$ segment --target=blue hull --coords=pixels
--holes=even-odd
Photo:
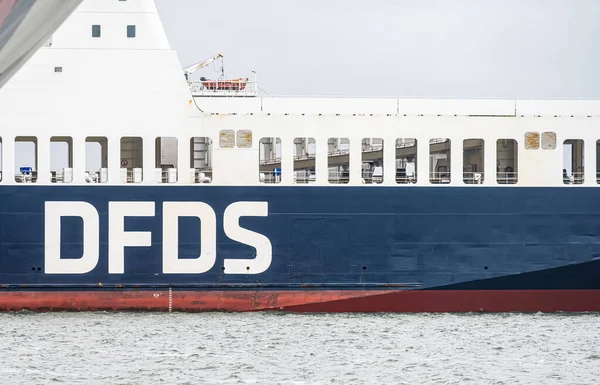
[[[0,192],[0,283],[7,285],[56,288],[97,286],[100,282],[105,287],[125,287],[164,286],[212,289],[268,288],[285,289],[379,289],[383,288],[412,289],[448,288],[470,290],[491,289],[495,290],[600,289],[600,272],[596,260],[600,255],[600,190],[589,188],[370,187],[303,187],[126,186],[120,187],[98,186],[2,186]],[[81,201],[91,203],[99,213],[100,225],[99,263],[91,272],[84,274],[46,274],[44,255],[44,205],[46,201]],[[215,210],[217,221],[217,253],[215,265],[204,274],[162,274],[162,205],[163,201],[200,201],[208,204]],[[224,258],[254,259],[256,249],[229,239],[223,231],[223,214],[226,206],[239,201],[268,201],[268,217],[242,217],[239,225],[266,236],[272,244],[272,262],[263,274],[226,275],[222,269]],[[125,231],[151,231],[152,247],[126,247],[123,274],[108,274],[108,204],[112,201],[155,201],[155,217],[126,217]],[[61,247],[63,258],[77,258],[82,255],[83,227],[80,217],[62,218]],[[200,221],[194,218],[179,218],[179,258],[195,258],[200,252]]]

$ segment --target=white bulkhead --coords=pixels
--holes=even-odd
[[[153,0],[85,0],[80,7],[0,92],[1,185],[21,183],[35,185],[55,184],[118,185],[206,185],[319,186],[395,186],[403,189],[412,186],[535,186],[597,186],[600,100],[448,100],[386,98],[228,97],[191,94],[175,51],[171,50]],[[38,154],[35,161],[21,157],[17,148],[25,143]],[[61,156],[52,154],[57,149],[65,150]],[[199,52],[201,58],[215,53]],[[90,161],[92,148],[96,161]]]
[[[148,138],[177,134],[182,135],[201,130],[201,119],[192,123],[190,119],[190,93],[181,71],[181,66],[175,51],[170,48],[153,0],[85,0],[81,5],[56,32],[49,43],[35,54],[0,92],[0,130],[2,139],[4,183],[12,183],[13,178],[7,175],[20,166],[14,164],[14,137],[35,137],[37,141],[38,161],[38,184],[50,183],[50,141],[52,137],[72,137],[73,184],[85,184],[86,138],[99,137],[108,139],[107,168],[112,171],[120,168],[119,142],[121,137],[143,137],[143,163],[139,167],[149,170],[155,169],[154,149],[155,141]],[[108,183],[120,184],[119,171],[108,173]],[[144,178],[143,183],[154,183],[154,178]],[[100,37],[93,37],[94,30],[99,28]],[[127,36],[135,27],[135,37]],[[190,162],[185,155],[185,164]]]

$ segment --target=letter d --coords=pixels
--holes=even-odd
[[[86,202],[45,202],[45,241],[44,245],[45,257],[45,274],[84,274],[90,272],[97,266],[99,259],[99,216],[97,210],[90,204]],[[83,221],[83,255],[78,259],[61,259],[61,217],[80,217]]]

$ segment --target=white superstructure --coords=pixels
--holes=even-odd
[[[334,186],[342,185],[425,186],[474,184],[484,186],[596,186],[598,127],[600,123],[600,101],[490,100],[448,100],[377,98],[232,97],[192,96],[176,53],[170,48],[153,0],[86,0],[53,36],[50,45],[41,49],[0,93],[1,184],[103,185],[313,185]]]

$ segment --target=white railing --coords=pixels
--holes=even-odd
[[[50,178],[51,176],[51,183],[71,183],[73,180],[73,169],[71,168],[66,168],[59,171],[51,171]]]
[[[38,178],[38,176],[37,171],[33,171],[30,173],[17,173],[15,176],[15,182],[18,183],[36,183]]]
[[[362,146],[362,153],[366,153],[377,152],[383,151],[383,145],[370,145],[368,146]]]
[[[382,169],[376,171],[374,170],[362,170],[362,178],[361,182],[364,184],[379,184],[383,183],[383,169],[381,168]]]
[[[196,169],[190,169],[190,182],[196,184],[211,183],[212,181],[213,173],[211,168],[200,168]]]
[[[330,157],[347,155],[351,152],[350,151],[349,149],[344,149],[342,150],[336,150],[328,152],[328,156]]]
[[[396,141],[396,148],[403,148],[416,147],[416,140],[412,139],[414,140],[406,140],[402,142],[400,142]]]
[[[281,182],[281,174],[279,173],[260,173],[259,175],[259,179],[261,183],[270,184],[277,184]]]
[[[266,159],[260,160],[260,165],[264,165],[275,164],[281,163],[281,158],[269,158],[271,159]]]
[[[85,181],[88,183],[107,183],[108,181],[108,170],[107,168],[103,168],[98,171],[94,171],[94,172],[87,171],[85,174]]]
[[[432,144],[437,144],[449,142],[449,139],[447,138],[432,138],[434,139],[430,139],[429,143]]]
[[[484,180],[484,173],[482,172],[463,172],[463,180],[465,184],[482,184]]]
[[[316,175],[307,170],[294,170],[294,183],[299,184],[304,184],[315,183],[316,181]]]
[[[201,81],[193,81],[189,83],[190,90],[193,96],[201,96],[205,97],[216,96],[231,96],[250,97],[254,97],[258,95],[258,85],[256,81],[248,81],[240,83],[226,80],[208,80],[204,81],[200,80]]]
[[[304,160],[315,159],[316,155],[317,154],[311,153],[310,154],[294,155],[293,159],[295,160],[293,161],[299,161]]]
[[[417,180],[417,174],[416,172],[411,175],[407,175],[404,173],[398,173],[397,171],[396,176],[396,183],[399,184],[416,184]]]
[[[568,176],[569,175],[563,175],[563,183],[566,184],[571,184],[576,185],[585,183],[584,182],[584,172],[573,172],[572,175]]]
[[[497,183],[500,184],[516,184],[518,180],[518,172],[498,172],[497,175]]]
[[[166,169],[159,168],[155,169],[155,179],[157,183],[176,183],[178,179],[178,173],[176,168],[170,168]]]
[[[141,183],[143,180],[143,169],[141,168],[132,168],[134,169],[121,168],[120,170],[121,182],[124,183]]]
[[[334,184],[348,184],[349,182],[349,171],[340,172],[336,170],[330,170],[332,169],[328,170],[328,182]]]
[[[431,184],[449,184],[451,181],[450,176],[448,172],[430,172],[429,178]]]

